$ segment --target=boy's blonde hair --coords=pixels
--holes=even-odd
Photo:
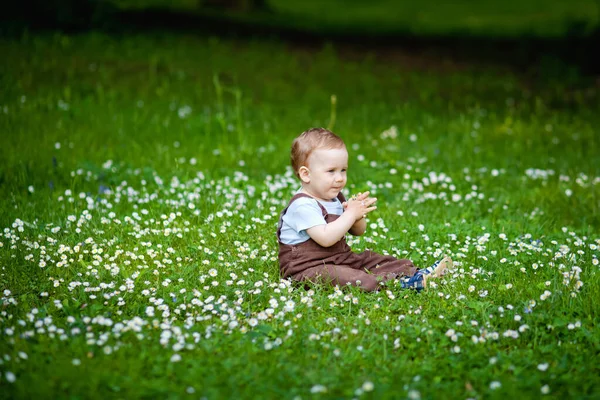
[[[295,174],[299,179],[299,169],[307,164],[307,160],[312,152],[317,149],[336,149],[345,148],[345,144],[341,138],[332,132],[324,128],[311,128],[301,134],[293,141],[291,149],[291,163]]]

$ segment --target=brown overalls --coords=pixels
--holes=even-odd
[[[302,192],[294,195],[280,216],[277,234],[279,245],[279,254],[280,272],[283,278],[289,277],[297,281],[325,282],[341,286],[349,284],[358,286],[367,291],[373,291],[379,289],[379,282],[403,276],[413,276],[418,270],[410,260],[381,255],[368,250],[358,254],[351,251],[344,238],[329,247],[323,247],[310,238],[303,243],[292,245],[281,243],[280,234],[284,216],[292,202],[302,197],[312,197]],[[327,223],[331,223],[340,216],[328,214],[324,206],[317,202]],[[342,203],[346,200],[340,191],[338,198]]]

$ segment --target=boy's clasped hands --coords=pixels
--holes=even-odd
[[[370,192],[366,190],[366,192],[355,195],[342,204],[345,212],[348,212],[354,215],[356,222],[366,217],[366,215],[372,211],[376,210],[378,208],[373,204],[378,200],[374,197],[369,197]]]

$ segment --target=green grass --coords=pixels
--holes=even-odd
[[[2,307],[0,314],[0,397],[5,398],[476,398],[538,398],[546,389],[552,398],[597,398],[600,394],[598,359],[599,317],[595,300],[600,289],[598,258],[600,239],[597,88],[574,68],[551,60],[522,72],[491,65],[442,66],[427,59],[385,57],[374,53],[357,55],[331,45],[318,49],[295,48],[275,41],[229,40],[182,35],[108,36],[92,33],[77,36],[35,35],[0,42],[0,132],[0,252]],[[456,271],[422,294],[400,291],[394,284],[378,293],[315,287],[310,291],[279,281],[275,227],[278,214],[298,185],[287,169],[291,139],[309,127],[329,124],[331,94],[337,95],[335,131],[346,140],[351,156],[347,194],[370,188],[380,199],[366,235],[352,242],[353,249],[371,248],[429,265],[444,252],[458,261]]]

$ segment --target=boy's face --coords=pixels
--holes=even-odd
[[[307,166],[301,167],[299,171],[300,177],[303,183],[303,189],[312,196],[321,200],[329,201],[337,197],[338,193],[344,188],[347,180],[346,172],[348,167],[348,154],[345,148],[337,149],[317,149],[312,152],[307,161]]]

